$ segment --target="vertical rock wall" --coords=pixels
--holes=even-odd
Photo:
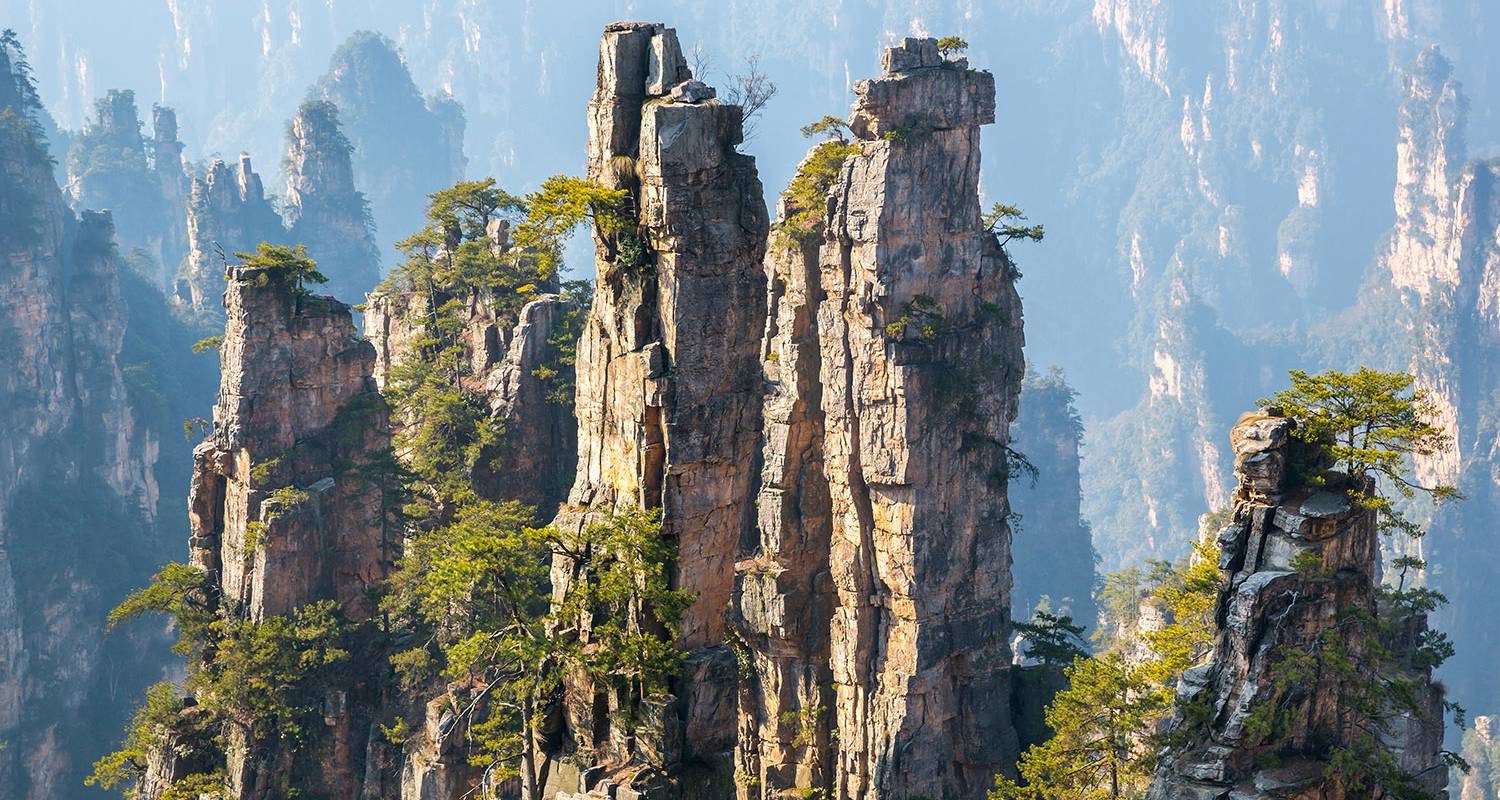
[[[120,554],[151,548],[147,523],[155,510],[154,451],[146,447],[119,364],[126,322],[111,215],[89,211],[74,218],[54,177],[36,119],[43,114],[30,81],[19,68],[20,48],[0,44],[0,108],[7,122],[0,126],[0,742],[0,797],[39,800],[74,794],[104,737],[99,720],[117,720],[94,705],[106,690],[136,684],[141,655],[104,639],[104,617],[122,580],[136,579],[140,566]]]
[[[357,336],[348,307],[329,298],[295,293],[283,284],[259,270],[236,266],[224,297],[227,321],[221,352],[221,382],[212,435],[194,451],[196,468],[190,499],[193,562],[218,576],[230,612],[252,619],[287,613],[313,600],[336,599],[352,619],[366,619],[372,611],[367,593],[384,578],[386,562],[383,521],[378,498],[350,467],[388,446],[383,404],[374,387],[375,348]],[[289,489],[294,503],[266,502],[274,492]]]
[[[1355,654],[1364,648],[1345,633],[1350,612],[1376,613],[1377,528],[1375,512],[1354,502],[1351,487],[1334,480],[1320,487],[1298,483],[1295,465],[1309,458],[1291,436],[1293,421],[1266,413],[1243,416],[1230,435],[1239,481],[1232,522],[1220,533],[1221,563],[1228,579],[1217,606],[1218,636],[1210,663],[1190,670],[1182,678],[1178,700],[1203,706],[1207,718],[1198,723],[1176,722],[1185,744],[1166,755],[1149,792],[1152,800],[1217,800],[1289,797],[1335,800],[1380,796],[1346,786],[1339,771],[1328,769],[1327,753],[1359,730],[1374,730],[1370,717],[1336,688],[1337,677],[1313,670],[1313,678],[1293,686],[1277,686],[1272,667],[1285,657],[1316,652],[1324,635],[1345,636]],[[1417,777],[1421,789],[1444,797],[1448,770],[1440,756],[1443,728],[1442,690],[1431,683],[1426,669],[1408,675],[1424,714],[1395,718],[1380,742],[1396,754],[1400,768]],[[1270,736],[1256,733],[1248,723],[1260,703],[1288,703],[1288,729]],[[1415,646],[1426,619],[1418,615],[1410,621],[1410,641],[1387,643],[1396,653]],[[1320,567],[1310,570],[1297,561],[1316,555]]]
[[[368,620],[392,555],[381,491],[366,479],[361,469],[389,447],[386,411],[373,383],[374,347],[358,337],[348,307],[328,297],[309,295],[261,268],[234,267],[224,297],[227,320],[221,352],[221,382],[212,435],[194,451],[195,468],[189,501],[191,560],[217,583],[222,613],[232,619],[259,622],[321,600],[337,601],[341,614],[353,622]],[[293,787],[336,797],[354,797],[363,777],[364,737],[371,732],[369,690],[361,682],[368,665],[354,664],[347,669],[347,684],[329,689],[323,700],[323,728],[306,732],[310,744],[298,750],[296,743],[257,739],[256,725],[229,718],[224,724],[225,768],[231,793],[242,800],[276,797]]]
[[[741,137],[739,108],[718,103],[711,89],[691,79],[674,30],[655,24],[617,23],[607,27],[601,44],[598,83],[589,107],[589,177],[608,186],[629,189],[632,221],[638,221],[646,254],[635,260],[616,238],[599,236],[595,300],[577,350],[578,463],[574,486],[558,524],[564,528],[586,525],[590,512],[632,508],[662,508],[663,534],[676,540],[680,551],[673,581],[697,594],[681,620],[680,643],[690,651],[689,673],[717,674],[728,655],[722,645],[738,545],[751,526],[761,394],[757,347],[764,321],[764,277],[760,269],[769,225],[753,159],[735,151]],[[680,690],[679,729],[669,722],[664,761],[725,762],[734,740],[733,687],[688,676]],[[574,736],[586,735],[591,728],[574,714]],[[564,591],[568,576],[558,575],[558,591]]]
[[[737,567],[736,632],[748,653],[741,686],[737,768],[742,799],[819,791],[838,798],[984,797],[996,773],[1011,769],[1018,747],[1010,711],[1008,433],[1023,376],[1021,310],[1009,260],[979,219],[979,126],[994,121],[994,78],[939,55],[934,41],[909,39],[884,55],[885,75],[856,84],[852,146],[826,199],[827,208],[814,237],[775,234],[766,263],[769,311],[761,353],[766,384],[756,537],[746,542]],[[804,211],[782,203],[782,220]]]
[[[932,40],[908,40],[884,54],[885,75],[858,83],[850,125],[860,144],[835,186],[821,271],[820,328],[825,446],[833,519],[830,563],[837,595],[831,640],[839,748],[835,797],[983,796],[996,772],[1011,765],[1017,750],[1009,713],[1010,537],[1006,494],[1009,434],[1023,373],[1020,302],[998,241],[981,225],[978,195],[980,126],[994,119],[994,78],[940,57]]]
[[[305,245],[329,281],[324,288],[333,296],[346,302],[361,301],[380,279],[380,254],[375,244],[369,207],[364,195],[356,187],[352,163],[353,147],[341,129],[337,106],[327,101],[309,101],[303,104],[289,126],[286,145],[285,168],[287,178],[286,197],[290,240]]]

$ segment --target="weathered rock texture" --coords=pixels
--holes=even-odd
[[[761,395],[758,343],[765,319],[763,259],[769,223],[753,159],[734,150],[741,138],[740,109],[712,100],[667,102],[666,95],[690,76],[674,30],[655,24],[617,23],[607,27],[601,44],[598,83],[589,107],[589,178],[627,190],[647,255],[638,263],[626,263],[617,239],[599,236],[596,296],[577,350],[578,461],[575,482],[558,524],[566,528],[586,524],[590,512],[632,508],[662,508],[663,534],[677,541],[679,554],[673,582],[697,593],[682,618],[678,639],[691,654],[676,708],[668,710],[658,762],[709,763],[727,780],[728,755],[734,744],[733,660],[723,642],[738,545],[751,529]],[[624,758],[623,742],[604,720],[585,721],[593,702],[583,687],[573,687],[572,733],[581,746],[599,746],[605,759]],[[567,575],[555,573],[556,591],[566,591]]]
[[[304,245],[329,281],[323,289],[346,302],[360,302],[380,279],[380,259],[371,228],[371,217],[365,197],[356,187],[352,162],[353,147],[340,128],[338,109],[328,101],[310,101],[302,105],[288,130],[285,160],[288,239]]]
[[[829,646],[834,590],[829,566],[832,520],[828,479],[824,469],[824,421],[821,378],[822,346],[816,316],[821,287],[819,264],[822,236],[801,243],[777,240],[766,257],[769,310],[762,350],[763,367],[769,390],[764,398],[760,483],[756,499],[756,537],[736,567],[735,606],[737,631],[750,659],[750,679],[741,683],[736,771],[753,779],[737,786],[741,798],[769,796],[785,788],[831,788],[834,750],[831,735],[833,688]],[[795,210],[782,207],[781,218]]]
[[[343,615],[356,623],[371,618],[374,592],[385,578],[392,553],[382,492],[361,469],[389,447],[386,409],[374,385],[375,348],[357,336],[349,308],[331,298],[309,295],[264,269],[236,266],[224,296],[227,320],[221,352],[221,382],[212,435],[195,450],[195,470],[189,502],[192,562],[217,582],[223,614],[257,623],[272,615],[287,615],[314,601],[336,600]],[[290,785],[336,797],[356,797],[371,725],[369,688],[359,682],[367,664],[348,669],[350,685],[330,688],[323,702],[323,730],[307,732],[311,744],[293,757],[292,743],[258,740],[251,728],[226,718],[223,735],[230,792],[243,800],[280,796]]]
[[[203,176],[192,178],[187,210],[188,254],[174,283],[174,298],[180,304],[190,307],[196,315],[221,316],[225,272],[235,252],[252,252],[261,241],[281,243],[286,236],[281,217],[266,197],[260,176],[253,171],[249,155],[242,153],[235,170],[216,158]]]
[[[1009,710],[1010,537],[1006,494],[1009,435],[1023,372],[1020,304],[999,241],[981,225],[978,195],[979,126],[994,121],[994,78],[941,58],[933,40],[910,40],[885,52],[883,77],[858,83],[850,126],[859,141],[832,193],[828,242],[820,259],[822,299],[818,307],[826,462],[833,520],[830,564],[837,596],[830,639],[839,747],[834,797],[842,798],[929,796],[980,797],[1016,754]],[[933,334],[901,320],[924,304],[938,316]]]
[[[384,517],[378,494],[352,467],[388,446],[384,407],[372,378],[376,358],[373,346],[356,336],[348,307],[329,298],[295,293],[280,281],[261,270],[236,266],[223,299],[228,316],[221,352],[221,384],[211,437],[197,447],[190,510],[193,562],[218,577],[231,612],[252,619],[287,613],[315,600],[336,599],[352,619],[368,618],[371,608],[367,592],[380,584],[386,568]],[[274,492],[289,490],[290,502],[268,501]]]
[[[739,796],[759,799],[817,790],[837,798],[984,797],[996,773],[1010,769],[1018,749],[1010,712],[1008,436],[1022,377],[1021,310],[1008,257],[981,223],[978,196],[979,126],[994,121],[994,78],[939,56],[934,40],[909,40],[885,53],[885,75],[858,83],[850,126],[857,137],[827,197],[827,216],[812,238],[777,234],[766,265],[770,311],[762,355],[767,383],[756,535],[743,546],[736,592],[737,630],[750,660],[740,699]],[[799,211],[782,203],[783,220]]]
[[[581,313],[574,301],[558,294],[546,294],[525,305],[519,313],[499,313],[500,303],[486,290],[470,291],[460,337],[471,371],[464,388],[483,397],[492,415],[502,423],[504,432],[496,459],[483,459],[472,477],[475,489],[482,497],[519,501],[536,507],[543,518],[550,518],[566,498],[577,462],[577,428],[572,409],[572,398],[553,396],[540,370],[565,369],[559,362],[562,330],[570,315]],[[410,356],[415,342],[430,336],[430,305],[441,306],[454,298],[424,289],[386,286],[369,295],[364,321],[365,334],[377,351],[374,378],[383,390],[391,369]],[[504,226],[496,226],[494,247],[505,248]]]
[[[1319,638],[1334,630],[1356,654],[1364,651],[1350,613],[1377,614],[1378,533],[1374,511],[1356,503],[1350,492],[1370,487],[1351,487],[1337,474],[1322,487],[1302,483],[1295,472],[1311,458],[1292,434],[1294,421],[1264,413],[1244,415],[1230,434],[1239,481],[1232,522],[1220,532],[1221,566],[1228,578],[1216,611],[1219,629],[1210,663],[1187,671],[1181,682],[1179,700],[1209,708],[1206,723],[1180,731],[1188,742],[1165,757],[1149,792],[1153,800],[1219,800],[1265,798],[1336,800],[1379,796],[1349,789],[1328,766],[1329,753],[1359,732],[1375,729],[1372,718],[1353,705],[1328,672],[1292,687],[1275,685],[1273,666],[1291,654],[1317,652]],[[1442,761],[1443,695],[1426,670],[1411,670],[1422,714],[1396,716],[1380,741],[1424,790],[1446,797],[1447,768]],[[1278,703],[1291,710],[1288,730],[1266,737],[1247,729],[1247,721],[1261,703]],[[1415,647],[1427,620],[1419,615],[1408,622],[1409,641],[1382,642],[1396,652]],[[1297,560],[1317,556],[1319,568],[1309,569]]]

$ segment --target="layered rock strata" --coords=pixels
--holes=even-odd
[[[994,121],[994,78],[939,55],[934,41],[909,39],[884,55],[885,75],[858,83],[850,127],[856,137],[831,190],[817,242],[780,241],[768,262],[772,311],[764,353],[769,383],[758,535],[740,564],[739,619],[756,668],[742,704],[741,768],[754,776],[747,797],[820,789],[835,797],[983,797],[997,772],[1010,768],[1018,749],[1010,712],[1008,469],[1010,422],[1015,416],[1022,373],[1021,308],[1008,258],[981,222],[978,196],[979,126]]]
[[[1277,679],[1278,664],[1288,658],[1311,658],[1336,640],[1358,659],[1369,654],[1357,620],[1382,613],[1377,607],[1378,530],[1375,511],[1356,502],[1354,492],[1370,490],[1336,475],[1316,486],[1297,477],[1298,468],[1314,459],[1292,435],[1294,421],[1270,413],[1246,414],[1230,433],[1237,478],[1233,521],[1220,532],[1221,566],[1227,579],[1217,607],[1218,634],[1210,662],[1183,674],[1178,701],[1203,711],[1174,722],[1186,744],[1166,753],[1149,793],[1152,800],[1298,798],[1338,800],[1377,796],[1388,787],[1349,787],[1341,770],[1329,769],[1328,755],[1363,732],[1380,731],[1379,745],[1391,750],[1400,769],[1415,777],[1418,789],[1446,797],[1447,768],[1441,759],[1443,695],[1426,668],[1404,668],[1421,714],[1395,713],[1388,719],[1373,717],[1340,682],[1337,670],[1309,667],[1309,678],[1291,683]],[[1380,643],[1397,653],[1416,648],[1427,623],[1419,614],[1403,622],[1397,640]],[[1285,729],[1267,735],[1251,722],[1269,706],[1285,714]]]
[[[606,186],[628,190],[626,233],[597,235],[597,292],[577,350],[578,461],[575,482],[557,524],[566,531],[586,524],[592,513],[635,508],[662,509],[663,535],[675,540],[679,552],[672,583],[697,594],[680,619],[679,642],[691,654],[676,705],[663,713],[660,742],[646,758],[657,764],[704,764],[727,781],[729,754],[734,745],[733,657],[723,645],[738,545],[751,529],[761,396],[758,343],[765,316],[762,258],[769,226],[753,158],[735,151],[741,139],[741,110],[713,99],[712,89],[692,81],[674,30],[658,24],[615,23],[607,27],[601,43],[598,83],[589,107],[588,177]],[[577,684],[570,689],[570,729],[577,747],[595,749],[605,761],[626,759],[632,746],[595,713],[591,690]],[[565,592],[572,576],[554,569],[554,592]]]
[[[368,593],[382,582],[388,557],[380,498],[353,468],[389,446],[384,407],[374,384],[375,349],[356,334],[348,307],[330,298],[298,293],[261,269],[235,266],[224,297],[227,320],[221,352],[221,382],[212,435],[195,449],[195,470],[190,498],[193,563],[217,576],[230,612],[253,620],[289,612],[316,600],[337,600],[351,619],[366,619],[372,611]]]
[[[840,734],[834,797],[843,798],[928,796],[980,797],[1017,754],[1008,705],[1010,554],[1007,495],[1009,434],[1023,373],[1020,303],[1004,252],[979,220],[979,127],[994,120],[994,78],[940,57],[932,40],[908,40],[884,56],[885,75],[855,84],[856,102],[849,124],[859,142],[832,193],[828,243],[820,260],[822,299],[819,305],[825,446],[833,519],[830,563],[837,596],[831,635],[836,727]]]

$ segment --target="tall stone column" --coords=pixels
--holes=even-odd
[[[1010,622],[1009,433],[1023,376],[1021,308],[1008,258],[981,221],[979,127],[994,120],[994,77],[939,55],[934,39],[909,39],[884,53],[884,75],[855,85],[856,103],[849,123],[857,142],[832,192],[828,230],[820,261],[822,298],[818,306],[825,464],[831,496],[831,573],[836,595],[830,635],[838,751],[836,798],[983,797],[997,771],[1011,768],[1018,748],[1010,717]]]
[[[696,593],[676,633],[690,656],[676,706],[665,714],[661,742],[647,759],[664,764],[683,760],[726,765],[734,742],[734,662],[723,644],[738,545],[752,527],[761,392],[758,345],[765,316],[763,258],[769,223],[753,158],[736,152],[741,139],[741,108],[714,100],[714,89],[692,79],[674,30],[659,24],[609,24],[601,41],[597,87],[589,106],[588,176],[606,187],[628,190],[627,227],[638,226],[639,242],[597,231],[596,296],[577,350],[578,465],[574,485],[556,525],[565,530],[585,526],[594,512],[661,508],[664,534],[679,545],[672,583]],[[624,757],[622,741],[596,713],[588,689],[576,683],[570,689],[570,726],[578,746],[596,748],[605,760]],[[560,568],[554,574],[555,591],[565,592],[572,577]]]

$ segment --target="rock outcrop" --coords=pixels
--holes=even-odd
[[[464,388],[481,396],[503,430],[497,458],[481,459],[471,478],[480,497],[518,501],[536,507],[543,518],[550,518],[568,495],[577,461],[577,429],[570,396],[558,396],[545,377],[549,370],[561,370],[562,327],[582,312],[574,300],[552,292],[527,303],[519,312],[500,313],[498,299],[488,290],[478,289],[468,297],[459,338],[470,370]],[[364,333],[377,350],[374,378],[384,390],[391,370],[409,357],[417,341],[432,336],[429,304],[441,305],[455,298],[431,294],[424,288],[381,287],[369,296],[364,318]],[[496,226],[494,248],[505,248],[502,226]]]
[[[194,452],[195,470],[189,502],[191,563],[206,572],[223,616],[257,625],[274,616],[290,615],[318,601],[334,601],[341,616],[357,624],[372,617],[374,593],[386,577],[397,531],[387,530],[388,510],[381,487],[366,468],[388,453],[389,433],[385,407],[373,381],[375,348],[357,336],[349,307],[330,298],[308,294],[285,274],[243,264],[233,268],[224,298],[227,320],[221,352],[221,384],[212,433]],[[375,691],[365,679],[368,663],[347,667],[342,684],[324,688],[320,729],[306,731],[300,743],[265,736],[260,721],[223,717],[224,767],[232,795],[243,800],[280,796],[290,786],[338,797],[355,797],[362,780]]]
[[[281,218],[265,195],[261,177],[253,171],[249,155],[241,153],[236,169],[232,169],[221,160],[215,158],[204,175],[192,179],[186,215],[188,254],[174,283],[174,299],[179,304],[190,308],[195,315],[217,317],[223,314],[222,298],[225,272],[235,252],[252,252],[261,241],[280,243],[286,236]]]
[[[331,295],[347,302],[360,300],[380,281],[380,256],[373,237],[369,208],[363,193],[357,189],[352,165],[353,147],[341,129],[338,108],[328,101],[308,101],[302,105],[288,128],[285,160],[288,239],[306,246],[328,281],[325,288]]]
[[[100,741],[100,721],[111,727],[123,714],[96,707],[107,688],[139,686],[139,671],[160,663],[104,636],[104,616],[123,583],[142,578],[142,565],[129,554],[151,551],[156,498],[153,470],[155,457],[132,403],[132,387],[119,367],[127,323],[111,215],[101,212],[70,213],[53,173],[39,120],[44,114],[18,44],[8,34],[0,45],[0,270],[0,552],[0,741],[0,796],[36,800],[67,795],[80,783]]]
[[[1023,372],[1020,304],[1006,255],[979,219],[979,126],[994,121],[994,78],[940,57],[933,40],[909,40],[885,53],[884,76],[855,84],[856,104],[849,122],[860,147],[844,164],[829,215],[830,242],[820,260],[822,298],[818,310],[825,433],[824,457],[833,511],[831,564],[837,597],[831,636],[836,728],[840,734],[834,797],[981,796],[1016,755],[1009,710],[1010,539],[1007,496],[1009,435]]]
[[[615,23],[607,27],[600,48],[598,83],[589,107],[588,177],[609,187],[629,190],[627,234],[598,236],[596,296],[577,349],[578,460],[575,482],[557,524],[566,531],[587,524],[591,513],[634,508],[662,509],[662,532],[679,546],[673,584],[697,593],[680,620],[679,643],[691,653],[676,705],[661,723],[664,745],[649,760],[664,768],[674,763],[707,765],[726,792],[735,731],[733,654],[722,643],[733,584],[736,551],[751,529],[761,395],[758,342],[764,322],[764,256],[768,222],[753,158],[735,151],[741,137],[741,112],[695,87],[694,100],[668,97],[691,78],[674,30],[658,24]],[[569,729],[578,747],[598,748],[602,761],[621,761],[630,755],[622,734],[591,713],[595,703],[586,687],[573,686]],[[554,592],[565,592],[570,576],[554,570]]]
[[[1398,661],[1377,666],[1371,647],[1384,647],[1397,654],[1415,651],[1427,622],[1419,613],[1400,622],[1393,639],[1376,640],[1372,621],[1388,609],[1377,608],[1378,531],[1375,511],[1357,502],[1354,493],[1371,490],[1335,473],[1321,485],[1306,481],[1298,474],[1318,458],[1292,434],[1295,422],[1271,413],[1246,414],[1230,433],[1238,480],[1233,519],[1217,536],[1222,549],[1220,567],[1228,577],[1216,610],[1218,632],[1210,662],[1183,674],[1178,702],[1198,710],[1173,721],[1184,744],[1166,753],[1148,796],[1154,800],[1228,800],[1232,798],[1314,798],[1336,800],[1381,796],[1382,785],[1352,786],[1347,767],[1329,770],[1331,755],[1372,733],[1421,790],[1446,797],[1447,768],[1442,759],[1443,695],[1427,668]],[[1350,680],[1373,681],[1373,675],[1409,679],[1419,713],[1385,708],[1371,713],[1368,696]],[[1301,659],[1304,679],[1287,680],[1284,666]],[[1340,673],[1341,666],[1361,670],[1357,679]],[[1355,756],[1368,762],[1376,753]]]
[[[1014,418],[1022,374],[1021,310],[1008,258],[979,218],[979,127],[994,120],[994,78],[939,55],[934,40],[909,39],[884,54],[885,75],[858,83],[850,127],[856,137],[828,194],[827,214],[812,242],[778,237],[768,264],[772,312],[763,355],[768,382],[758,534],[740,563],[737,609],[756,678],[742,692],[740,770],[752,775],[746,797],[772,797],[792,790],[828,792],[834,798],[981,797],[1018,754],[1010,710],[1010,532],[1008,526],[1009,422]]]
[[[368,593],[383,580],[389,555],[380,497],[358,473],[357,465],[385,449],[389,443],[384,406],[374,384],[375,349],[356,334],[348,307],[330,298],[303,294],[262,269],[236,266],[223,299],[228,316],[221,352],[221,382],[212,435],[195,450],[196,467],[190,499],[193,563],[217,578],[230,613],[254,620],[291,611],[316,600],[337,600],[351,619],[366,619],[372,610]]]

